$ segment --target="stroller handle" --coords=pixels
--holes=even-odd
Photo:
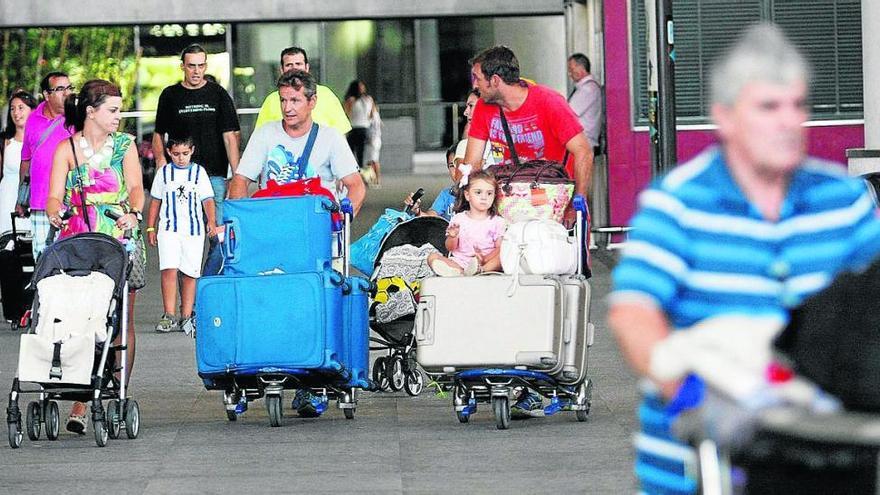
[[[123,216],[123,215],[110,210],[105,210],[104,215],[112,220],[116,221]],[[132,236],[132,230],[127,228],[124,232],[123,237],[126,239],[130,239]]]
[[[412,195],[410,204],[405,207],[404,212],[411,215],[413,208],[419,200],[423,197],[425,192],[423,188],[418,188]]]
[[[49,231],[47,235],[46,244],[47,247],[53,243],[54,243],[55,238],[60,229],[50,223]],[[71,218],[73,214],[71,210],[67,210],[61,214],[61,218],[62,222],[66,221]],[[15,225],[14,216],[13,218],[13,230]]]

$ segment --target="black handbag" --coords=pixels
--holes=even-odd
[[[858,273],[842,273],[828,287],[804,301],[802,305],[791,312],[791,321],[774,342],[774,347],[795,372],[811,380],[827,392],[839,398],[848,410],[880,412],[880,320],[880,312],[877,308],[877,302],[880,298],[880,260],[876,260],[865,270]]]

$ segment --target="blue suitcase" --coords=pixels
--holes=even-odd
[[[360,277],[347,278],[343,298],[343,363],[349,375],[349,387],[369,388],[369,299],[370,281]]]
[[[331,210],[333,203],[327,198],[316,196],[278,197],[232,200],[223,203],[223,223],[226,227],[224,246],[224,274],[233,276],[272,273],[293,273],[322,271],[331,262],[332,250],[332,239]]]
[[[198,280],[196,299],[197,328],[196,353],[198,372],[204,378],[219,374],[253,374],[284,370],[315,370],[337,373],[343,383],[347,381],[347,373],[343,372],[342,359],[346,352],[342,331],[343,305],[342,286],[345,278],[330,269],[320,272],[239,277],[219,276],[202,278]]]

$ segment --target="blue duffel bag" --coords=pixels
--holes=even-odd
[[[204,277],[198,280],[196,298],[197,329],[196,350],[198,372],[203,378],[218,374],[251,374],[274,368],[317,370],[344,374],[342,362],[343,356],[349,353],[343,338],[343,275],[326,268],[320,272],[235,277],[223,276]]]
[[[224,264],[223,275],[255,275],[269,273],[293,273],[322,271],[331,263],[333,237],[332,232],[331,211],[334,207],[332,200],[318,196],[301,196],[297,197],[274,197],[231,200],[223,202],[223,224],[226,228],[223,246]]]
[[[356,268],[364,274],[368,276],[372,275],[376,258],[381,248],[382,242],[386,235],[396,226],[400,223],[413,217],[412,214],[388,208],[385,212],[373,225],[367,233],[352,244],[350,249],[351,265]]]

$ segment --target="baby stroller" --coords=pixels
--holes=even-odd
[[[57,440],[60,430],[59,401],[78,401],[91,403],[91,414],[96,444],[100,447],[105,446],[109,438],[118,438],[123,426],[129,439],[137,438],[139,430],[139,404],[126,396],[127,331],[127,273],[129,257],[123,245],[112,237],[98,233],[84,233],[50,244],[39,259],[33,275],[33,281],[36,291],[27,332],[21,336],[18,368],[9,397],[7,416],[9,445],[13,448],[20,448],[22,437],[22,416],[18,401],[22,394],[38,395],[38,399],[30,402],[26,408],[25,421],[28,438],[34,442],[40,438],[43,426],[48,440]],[[121,351],[121,363],[117,366],[116,351]],[[111,343],[121,332],[120,345]]]
[[[373,363],[371,376],[376,388],[387,391],[398,391],[403,389],[411,396],[419,395],[424,386],[424,377],[418,368],[415,356],[415,341],[413,330],[418,293],[419,278],[430,274],[421,245],[429,244],[445,255],[445,232],[449,222],[440,217],[422,216],[403,221],[395,226],[383,239],[377,255],[373,272],[370,311],[370,327],[379,337],[370,337],[371,351],[388,351],[385,355],[379,356]],[[392,249],[407,246],[416,254],[410,260],[420,260],[417,266],[408,265],[392,255],[386,256]]]
[[[531,390],[551,400],[541,413],[549,416],[565,410],[574,412],[578,421],[586,421],[591,405],[592,383],[587,377],[588,354],[595,330],[589,320],[590,287],[583,273],[583,244],[587,210],[583,197],[575,196],[574,204],[577,215],[574,239],[567,238],[579,261],[576,275],[503,274],[488,273],[470,277],[435,277],[426,279],[422,285],[414,326],[418,363],[442,386],[452,388],[454,410],[459,421],[466,424],[476,412],[478,403],[491,403],[497,429],[508,429],[511,415],[511,397],[516,398],[516,389]]]

